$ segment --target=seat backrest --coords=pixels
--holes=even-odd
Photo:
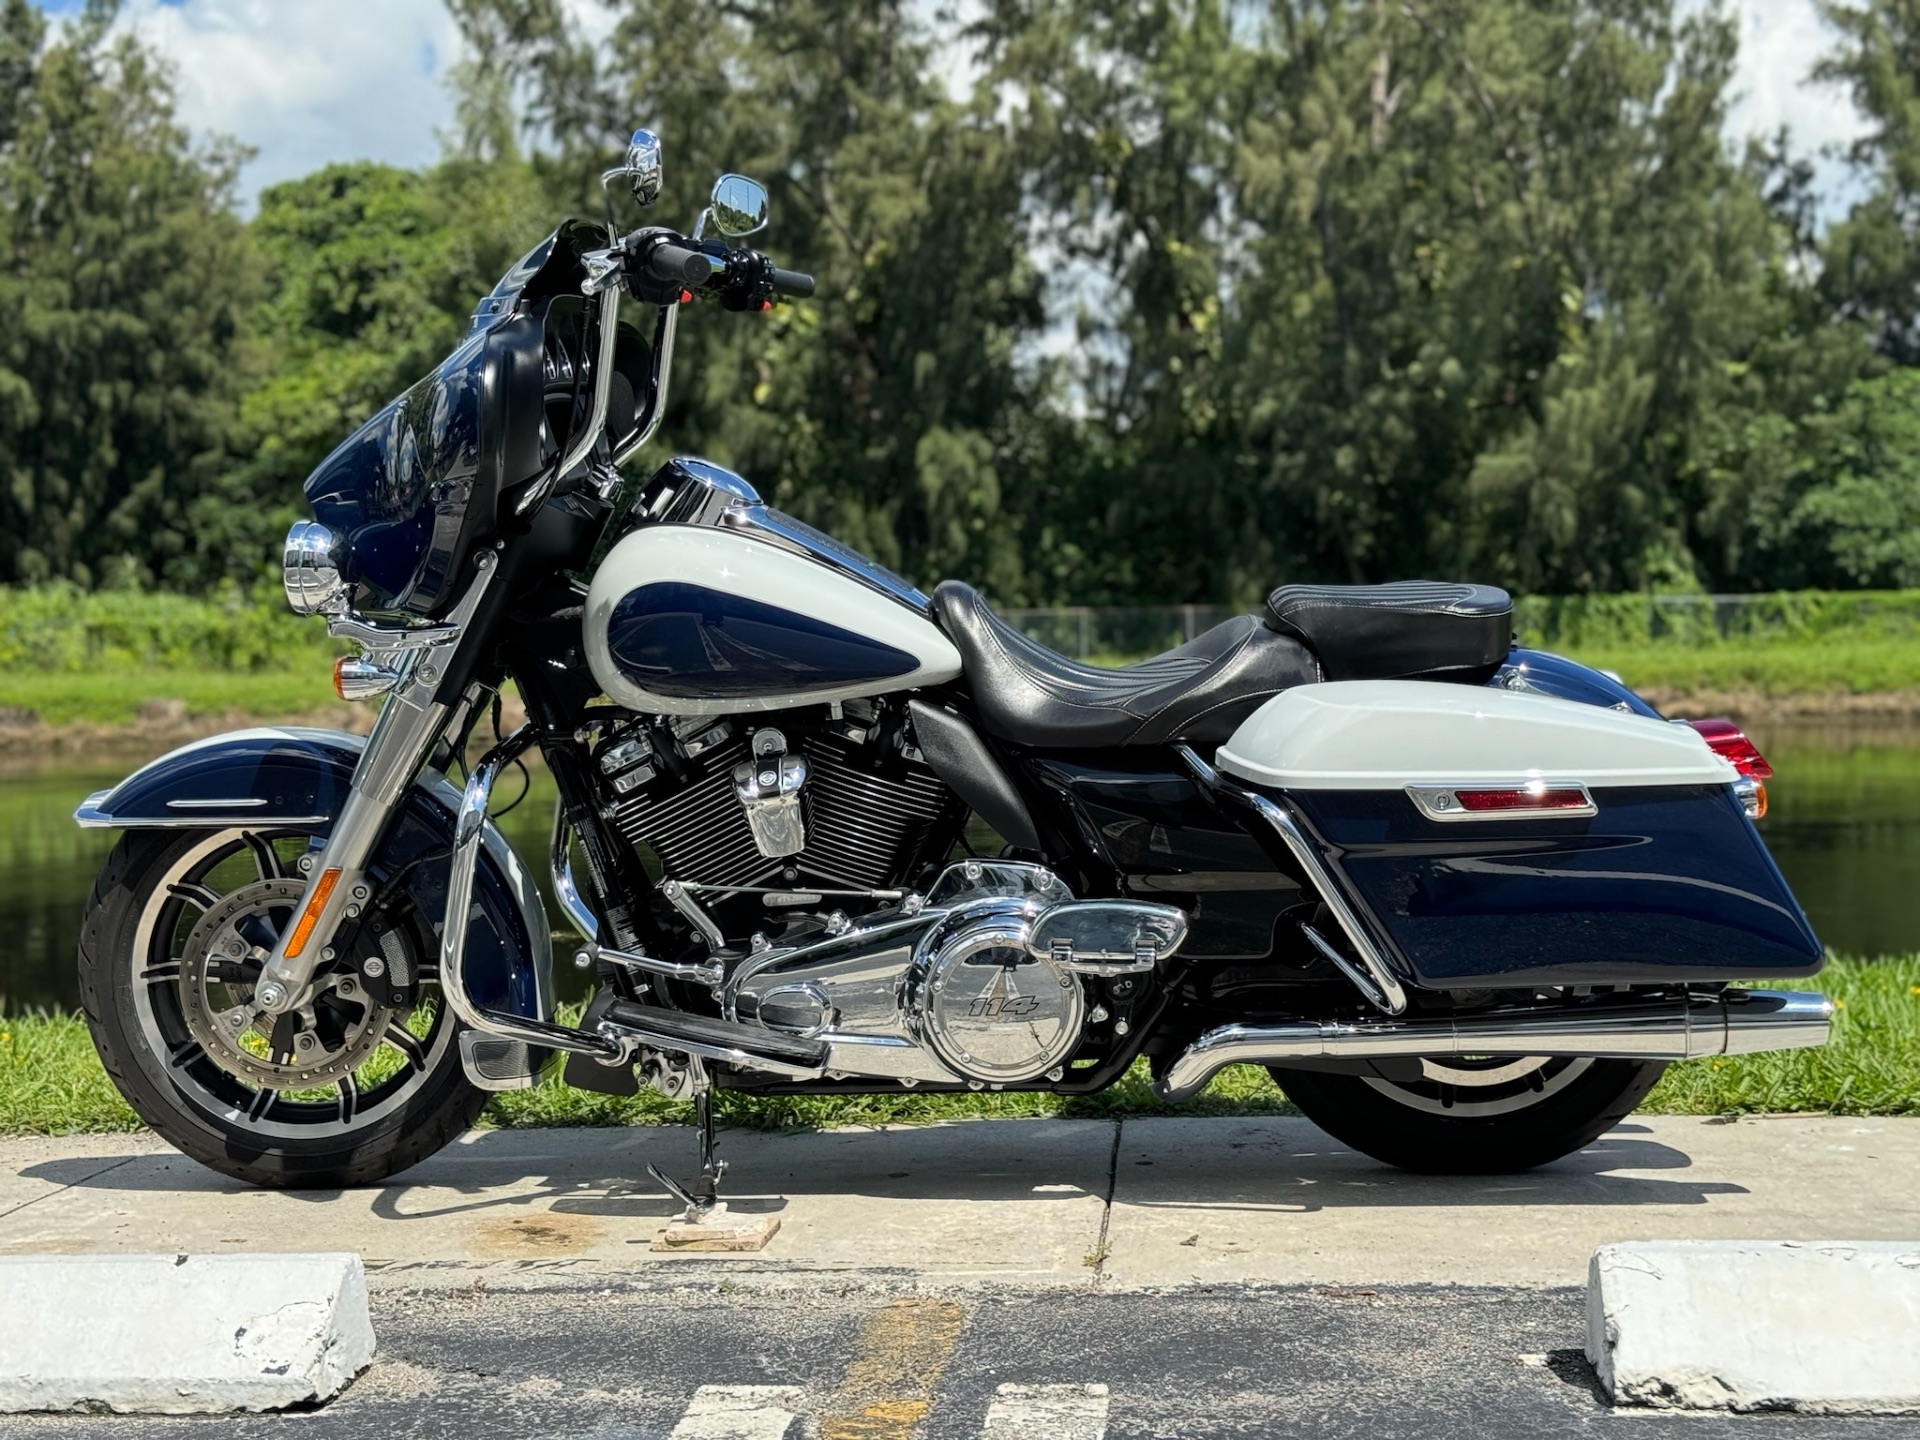
[[[1275,590],[1267,601],[1266,624],[1280,633],[1296,637],[1314,651],[1328,680],[1410,678],[1455,679],[1476,683],[1489,677],[1505,658],[1511,646],[1513,601],[1506,591],[1492,586],[1445,582],[1407,581],[1371,586],[1286,585]]]

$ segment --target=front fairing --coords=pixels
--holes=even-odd
[[[343,540],[343,574],[353,588],[352,605],[361,614],[438,617],[452,606],[462,565],[476,544],[497,530],[503,499],[550,464],[556,431],[564,431],[573,395],[584,302],[579,293],[581,249],[605,243],[604,229],[575,220],[531,250],[483,301],[466,338],[440,366],[367,421],[311,474],[304,489],[315,519]],[[636,338],[623,337],[623,368],[644,361],[632,355]],[[552,389],[559,390],[559,414],[548,415]]]

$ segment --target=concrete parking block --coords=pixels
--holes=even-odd
[[[1920,1238],[1910,1242],[1681,1241],[1628,1243],[1601,1247],[1591,1260],[1587,1299],[1587,1355],[1614,1401],[1672,1409],[1856,1414],[1920,1412]]]
[[[122,1413],[195,1414],[274,1409],[331,1399],[372,1361],[375,1345],[360,1257],[349,1254],[190,1256],[184,1254],[0,1258],[0,1412],[107,1408]]]

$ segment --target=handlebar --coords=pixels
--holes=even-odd
[[[724,307],[731,310],[758,310],[770,307],[775,296],[808,297],[816,292],[813,276],[775,266],[768,256],[752,250],[728,250],[717,242],[690,243],[683,237],[657,230],[630,235],[620,248],[626,253],[626,272],[636,299],[655,304],[673,304],[683,291],[703,291],[717,295]]]
[[[804,273],[773,267],[768,270],[768,280],[775,292],[800,298],[811,297],[815,292],[815,281],[812,276]]]
[[[706,285],[725,268],[723,263],[702,251],[679,245],[669,241],[663,241],[651,247],[646,254],[644,264],[653,277],[666,283],[697,287]]]

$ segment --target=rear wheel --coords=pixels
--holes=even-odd
[[[1310,1120],[1340,1141],[1384,1163],[1419,1172],[1475,1174],[1521,1171],[1550,1162],[1582,1148],[1633,1111],[1665,1071],[1665,1062],[1535,1057],[1447,1058],[1379,1063],[1370,1074],[1351,1074],[1273,1067],[1271,1077]]]
[[[463,1074],[453,1017],[439,1002],[433,932],[408,910],[376,911],[361,924],[363,943],[317,973],[313,996],[298,1011],[274,1018],[252,1004],[253,983],[304,892],[300,860],[318,843],[302,831],[131,831],[120,840],[96,881],[79,945],[80,990],[96,1047],[111,1079],[141,1119],[185,1154],[230,1176],[261,1186],[331,1188],[376,1183],[436,1151],[471,1125],[487,1099]],[[391,1003],[401,974],[407,979],[405,1004]],[[380,967],[366,962],[363,949],[379,954]]]

